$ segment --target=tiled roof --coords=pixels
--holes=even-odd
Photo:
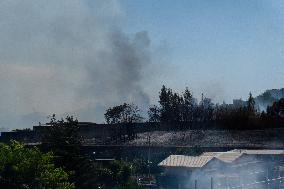
[[[186,167],[191,168],[202,167],[214,157],[210,156],[194,156],[176,155],[171,155],[168,157],[160,163],[159,162],[159,166],[174,167]]]

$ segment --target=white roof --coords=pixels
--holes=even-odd
[[[231,151],[232,152],[237,152],[246,154],[251,155],[277,155],[284,154],[284,150],[266,150],[268,149],[260,150],[252,150],[242,149],[238,150],[240,149],[236,149]]]
[[[224,162],[229,163],[230,163],[234,161],[242,155],[242,153],[234,152],[226,152],[222,153],[215,157],[217,158]]]
[[[170,156],[166,158],[166,159],[159,163],[159,166],[176,167],[184,167],[193,168],[202,167],[207,163],[214,157],[210,156],[194,156],[176,155],[170,155]]]
[[[277,155],[284,154],[284,150],[240,150],[236,149],[231,151],[223,152],[205,152],[199,156],[195,156],[175,155],[171,155],[164,160],[158,164],[159,166],[174,167],[180,167],[195,168],[202,167],[205,165],[214,158],[218,159],[226,163],[231,163],[240,157],[244,154],[251,155]]]

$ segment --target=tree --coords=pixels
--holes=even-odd
[[[160,107],[159,105],[160,121],[163,122],[189,122],[193,121],[195,115],[194,114],[195,108],[196,110],[195,104],[195,100],[192,95],[190,91],[187,87],[182,95],[181,95],[171,90],[173,89],[167,88],[163,85],[159,94],[159,101]]]
[[[184,101],[183,96],[179,95],[179,94],[172,91],[172,89],[168,88],[167,88],[163,85],[160,92],[159,96],[160,112],[160,121],[163,122],[179,122],[184,120],[182,120],[183,114],[183,107]]]
[[[167,88],[163,85],[159,94],[160,113],[160,115],[161,122],[168,122],[172,121],[171,108],[171,97],[173,96],[172,91],[172,90]]]
[[[183,121],[188,122],[194,121],[193,120],[194,103],[193,95],[192,97],[192,95],[188,88],[187,86],[183,94],[184,103],[183,108],[183,114],[182,112],[183,116],[181,117],[183,117]]]
[[[202,118],[203,116],[202,120],[204,121],[208,121],[212,120],[213,116],[214,106],[213,108],[214,104],[213,105],[212,100],[209,98],[203,98],[201,102],[200,102],[202,110],[203,115]]]
[[[105,117],[105,119],[108,124],[127,123],[135,123],[140,122],[144,119],[143,118],[140,114],[140,111],[137,105],[131,104],[124,103],[124,104],[117,106],[112,107],[106,110]]]
[[[150,106],[148,112],[149,122],[160,122],[160,108],[158,106],[154,105],[152,106]]]
[[[131,176],[131,172],[135,171],[134,170],[134,166],[133,164],[128,162],[115,160],[108,164],[102,167],[100,167],[100,173],[99,177],[98,182],[101,187],[101,188],[112,189],[142,189]]]
[[[69,174],[59,167],[57,167],[52,163],[53,155],[51,152],[45,153],[40,152],[38,148],[35,147],[26,149],[21,143],[15,141],[11,141],[10,144],[0,144],[0,188],[11,189],[37,188],[38,189],[71,189],[75,188],[74,184],[68,181]]]
[[[73,116],[67,116],[66,119],[57,120],[54,114],[51,118],[49,130],[44,138],[44,142],[43,145],[47,145],[54,153],[56,158],[54,158],[55,163],[60,166],[72,173],[70,176],[70,180],[74,183],[75,187],[79,189],[95,189],[100,188],[111,189],[116,187],[118,188],[131,189],[136,187],[136,185],[131,184],[133,180],[131,180],[130,173],[131,173],[130,168],[126,163],[121,162],[117,162],[108,166],[104,165],[100,165],[92,160],[92,158],[87,155],[83,154],[80,150],[82,143],[82,139],[79,134],[79,129],[78,120],[73,118]],[[56,187],[51,187],[52,189]]]
[[[194,115],[198,121],[209,121],[213,119],[214,105],[211,99],[203,96],[203,92],[202,94],[202,97],[198,107],[196,107],[196,109],[194,113]]]
[[[105,117],[106,122],[109,124],[120,124],[117,127],[119,132],[115,134],[115,140],[124,138],[123,139],[124,143],[126,140],[126,135],[129,140],[134,139],[136,135],[135,134],[134,126],[133,123],[137,123],[142,122],[143,118],[140,114],[140,109],[136,106],[137,105],[124,103],[124,104],[117,106],[112,107],[106,110]]]
[[[50,122],[47,124],[49,125],[48,130],[44,135],[42,139],[42,141],[43,145],[47,146],[53,150],[56,154],[56,155],[65,156],[71,156],[78,155],[79,151],[79,148],[83,140],[81,136],[79,136],[79,129],[78,120],[76,119],[72,116],[67,116],[64,121],[64,119],[57,120],[55,114],[53,114],[50,118]]]
[[[249,96],[247,102],[247,107],[248,115],[250,116],[254,116],[256,112],[255,105],[255,101],[250,91]]]
[[[181,96],[177,93],[173,93],[170,99],[170,108],[171,122],[180,122],[184,120],[182,120],[183,112],[183,108],[184,100],[182,96]]]
[[[57,120],[54,113],[50,118],[49,126],[48,129],[43,137],[42,142],[43,147],[53,151],[53,152],[56,157],[54,160],[57,165],[63,167],[67,170],[74,173],[70,175],[70,180],[75,183],[76,188],[84,189],[88,189],[95,188],[97,185],[96,168],[92,162],[89,157],[83,155],[80,150],[83,140],[79,133],[80,128],[78,124],[78,120],[72,116],[68,116],[64,119]]]
[[[283,118],[284,116],[284,98],[282,98],[279,100],[274,102],[272,106],[268,106],[267,109],[267,115],[270,117]]]

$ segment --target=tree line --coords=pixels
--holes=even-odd
[[[142,171],[147,172],[147,161],[141,161],[127,162],[120,160],[116,160],[103,164],[96,162],[93,156],[85,154],[81,151],[84,140],[79,134],[79,129],[78,120],[71,116],[68,116],[64,119],[56,119],[55,115],[51,115],[49,124],[50,126],[48,131],[42,137],[42,144],[37,147],[26,147],[22,144],[16,141],[12,141],[8,144],[0,144],[0,188],[12,189],[90,189],[94,188],[115,189],[138,189],[143,187],[138,185],[133,176]],[[190,125],[196,122],[204,122],[215,123],[240,129],[247,129],[252,120],[256,119],[269,124],[273,120],[283,120],[284,114],[284,99],[277,100],[270,106],[268,106],[266,112],[259,112],[255,105],[255,101],[251,93],[249,94],[245,104],[240,106],[234,106],[226,104],[214,104],[210,98],[202,96],[200,101],[196,100],[188,88],[187,88],[180,94],[167,87],[163,86],[159,93],[159,100],[157,105],[150,106],[148,112],[149,118],[146,119],[141,116],[138,106],[125,103],[121,105],[109,108],[105,114],[107,124],[124,124],[129,125],[142,122],[165,123],[187,123]]]
[[[163,85],[159,93],[159,100],[156,105],[151,105],[148,110],[148,119],[142,118],[140,109],[136,105],[125,103],[122,105],[112,107],[106,110],[105,119],[108,124],[129,123],[154,122],[155,123],[172,123],[176,124],[180,123],[184,123],[188,125],[195,123],[209,122],[213,126],[218,126],[223,128],[240,129],[245,129],[251,127],[263,127],[263,123],[273,119],[281,120],[284,116],[284,99],[277,100],[270,106],[268,106],[266,111],[260,112],[255,103],[255,99],[250,92],[247,99],[243,104],[214,104],[210,98],[204,96],[203,93],[200,101],[194,98],[188,87],[180,94]],[[262,125],[256,122],[262,122]]]

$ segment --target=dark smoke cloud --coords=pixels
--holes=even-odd
[[[147,32],[139,32],[131,39],[123,33],[119,31],[115,31],[109,35],[110,44],[110,48],[108,51],[100,52],[98,55],[98,59],[96,64],[86,64],[86,70],[88,71],[89,81],[93,81],[87,88],[89,94],[94,94],[101,99],[104,104],[107,96],[109,102],[114,101],[132,101],[141,104],[149,104],[149,97],[145,93],[141,85],[141,81],[143,78],[143,68],[150,63],[150,54],[149,49],[150,41]]]
[[[47,115],[54,113],[61,115],[74,114],[82,121],[93,121],[102,122],[105,108],[125,102],[133,102],[145,108],[149,103],[149,98],[143,87],[145,68],[151,64],[151,42],[146,31],[140,32],[128,36],[121,27],[124,14],[116,0],[104,1],[55,0],[45,1],[30,0],[24,1],[16,0],[0,2],[0,23],[1,27],[0,36],[0,85],[2,89],[0,93],[1,99],[0,104],[0,117],[3,127],[28,127],[41,121]]]

